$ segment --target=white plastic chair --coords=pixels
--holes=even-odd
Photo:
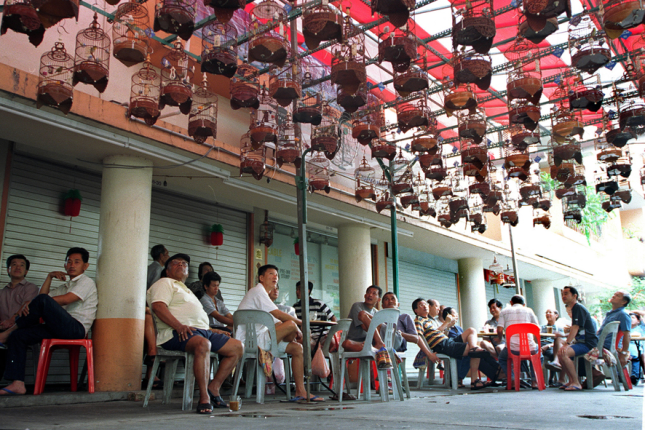
[[[344,379],[347,360],[359,359],[359,378],[357,386],[357,398],[359,398],[361,385],[364,380],[364,387],[363,391],[365,400],[371,401],[370,378],[370,362],[376,360],[376,353],[372,345],[374,333],[378,326],[382,324],[386,324],[385,336],[382,339],[389,353],[392,360],[394,360],[393,340],[394,334],[400,312],[398,309],[385,309],[376,313],[373,317],[367,332],[366,337],[362,351],[358,352],[352,352],[344,351],[341,355],[341,369],[339,395],[339,402],[342,402],[342,394],[344,387]],[[378,369],[379,385],[379,391],[382,401],[389,401],[387,378],[387,369]],[[404,401],[399,372],[394,367],[392,372],[393,376],[392,381],[394,398]]]
[[[436,354],[438,358],[442,360],[444,364],[444,382],[443,386],[455,392],[458,388],[458,368],[456,359],[444,354]],[[435,372],[434,364],[426,356],[426,362],[430,369],[430,373],[429,384],[432,385],[434,380]],[[419,373],[417,385],[417,389],[423,389],[423,384],[425,377],[426,369],[419,369]],[[425,343],[429,350],[430,349],[426,339],[421,333],[419,336]]]
[[[342,344],[346,338],[352,319],[340,319],[337,325],[331,327],[322,346],[323,355],[328,358],[331,366],[331,371],[333,378],[333,385],[332,390],[340,396],[340,357],[344,351]],[[338,351],[334,352],[329,351],[333,336],[340,330],[341,334]],[[348,394],[349,392],[349,388],[347,388]]]
[[[617,356],[615,342],[616,337],[620,323],[617,321],[606,324],[602,332],[601,332],[597,346],[599,353],[598,357],[602,362],[601,369],[606,379],[610,377],[615,391],[620,391],[619,376],[617,366],[609,366],[605,363],[604,358],[603,346],[608,335],[611,336],[611,347],[609,350],[611,355],[612,353],[615,359]],[[576,364],[576,371],[577,373],[580,360],[584,361],[588,389],[593,389],[592,363],[582,357],[577,357]]]
[[[246,399],[251,397],[254,378],[257,378],[256,399],[256,403],[263,404],[264,401],[266,378],[260,362],[258,359],[258,338],[256,327],[258,325],[267,327],[272,340],[270,352],[274,358],[283,358],[285,365],[285,373],[286,393],[287,399],[291,399],[290,372],[289,355],[285,353],[280,354],[278,351],[278,344],[274,321],[272,315],[266,311],[256,310],[238,310],[233,314],[234,326],[234,333],[236,333],[239,326],[243,325],[246,331],[244,349],[243,355],[236,368],[233,395],[237,395],[240,381],[242,374],[242,368],[246,363],[247,367],[247,377],[245,395]]]

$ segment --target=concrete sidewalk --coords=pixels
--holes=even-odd
[[[315,404],[292,404],[279,402],[283,397],[267,397],[266,405],[258,405],[251,399],[243,399],[242,410],[234,413],[218,410],[210,416],[198,415],[194,412],[182,412],[179,390],[169,405],[162,405],[160,400],[151,401],[150,406],[144,409],[140,401],[119,400],[127,397],[127,393],[49,393],[38,397],[0,398],[0,430],[27,429],[90,429],[95,430],[110,429],[175,430],[187,428],[264,429],[324,428],[352,430],[369,428],[410,429],[437,427],[443,429],[534,429],[539,430],[566,429],[643,429],[643,387],[639,386],[630,392],[619,392],[601,386],[592,391],[570,392],[566,393],[558,389],[511,391],[488,389],[472,392],[465,388],[454,393],[441,389],[412,392],[413,398],[404,402],[356,401],[339,402],[328,400]],[[96,403],[79,403],[63,405],[45,405],[56,402],[56,396],[61,401],[100,401]],[[35,403],[42,406],[17,406]]]

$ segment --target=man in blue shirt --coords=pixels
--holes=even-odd
[[[622,366],[626,365],[629,358],[629,350],[631,323],[631,318],[624,308],[631,302],[631,297],[628,292],[618,291],[608,300],[612,306],[612,310],[608,312],[601,326],[598,331],[599,336],[606,324],[617,320],[620,323],[618,331],[623,333],[623,338],[622,343],[617,350],[619,359]],[[613,342],[617,341],[612,337],[607,337],[603,346],[606,349],[610,350]]]

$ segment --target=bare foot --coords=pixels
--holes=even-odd
[[[14,381],[6,387],[0,389],[0,396],[11,395],[22,395],[26,394],[26,389],[25,385],[23,381]]]

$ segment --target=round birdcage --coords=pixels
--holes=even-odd
[[[234,25],[217,21],[211,21],[202,29],[202,54],[201,71],[218,75],[222,75],[230,78],[234,76],[237,69],[237,30]]]
[[[195,6],[196,0],[160,0],[156,7],[154,23],[154,31],[163,31],[167,33],[174,34],[188,42],[193,33],[195,25],[195,18],[196,10]]]
[[[295,126],[291,120],[290,115],[286,115],[284,122],[279,127],[279,132],[277,141],[276,156],[276,163],[281,167],[284,163],[293,164],[298,168],[300,167],[302,150],[302,147],[300,139],[296,137]]]
[[[249,131],[250,138],[254,148],[258,148],[266,142],[277,143],[278,127],[276,115],[277,109],[275,102],[269,95],[264,85],[260,90],[259,99],[259,107],[251,111],[251,121]]]
[[[245,8],[247,2],[244,0],[204,0],[204,5],[212,7],[217,18],[219,22],[226,24],[229,22],[233,15],[236,10]]]
[[[568,144],[571,139],[576,135],[581,139],[583,138],[584,130],[584,125],[581,119],[581,113],[579,112],[571,111],[567,106],[568,102],[566,104],[554,105],[552,108],[551,120],[552,130],[552,136],[556,143],[561,144]]]
[[[78,22],[79,10],[79,0],[32,0],[32,3],[37,12],[39,18],[45,29],[47,29],[55,25],[61,21],[68,18],[75,18]]]
[[[455,111],[467,110],[471,113],[475,113],[478,106],[477,96],[476,95],[469,85],[456,87],[450,79],[444,79],[442,84],[444,95],[444,108],[449,117],[453,115]]]
[[[114,22],[112,27],[113,53],[114,57],[128,67],[145,61],[149,48],[149,34],[151,33],[148,10],[146,6],[134,0],[129,2],[120,4],[114,14]]]
[[[490,86],[492,74],[492,61],[490,55],[480,54],[470,50],[466,52],[455,52],[451,60],[451,64],[453,68],[454,82],[456,87],[462,84],[473,84],[481,90],[487,90]]]
[[[645,8],[642,0],[603,0],[604,13],[603,18],[603,26],[607,35],[611,39],[615,39],[622,35],[625,30],[636,27],[643,23],[643,19]]]
[[[557,31],[559,28],[558,18],[554,17],[547,18],[542,29],[538,30],[534,30],[528,22],[526,14],[520,14],[518,26],[518,35],[528,40],[537,45],[543,41],[549,36]],[[539,25],[541,25],[541,21]]]
[[[513,68],[509,72],[507,76],[507,96],[509,101],[516,99],[524,99],[534,105],[538,105],[543,91],[542,76],[540,66],[540,59],[539,48],[522,38],[517,38],[515,42],[510,46],[506,53]]]
[[[533,209],[533,226],[540,225],[544,227],[545,229],[549,229],[551,225],[551,216],[549,212],[542,209],[538,207]]]
[[[421,193],[420,191],[419,200],[419,216],[430,216],[435,217],[437,215],[431,191],[427,186]]]
[[[395,28],[390,32],[390,26],[386,25],[379,34],[378,57],[379,63],[386,61],[391,63],[393,70],[400,73],[405,72],[409,68],[411,63],[417,56],[417,43],[414,31],[409,25],[405,25],[400,28]]]
[[[79,32],[76,37],[75,60],[73,83],[75,86],[79,82],[92,85],[100,93],[104,92],[108,83],[109,75],[109,69],[110,49],[111,41],[108,35],[101,29],[97,19],[97,15],[95,12],[93,20],[89,27]]]
[[[425,92],[419,92],[413,94],[407,101],[398,103],[396,107],[398,126],[400,130],[404,133],[416,127],[421,127],[428,126],[431,115],[431,111],[428,105],[428,94]]]
[[[412,93],[423,91],[429,87],[428,75],[426,71],[417,65],[412,65],[409,69],[402,73],[394,72],[393,84],[395,89],[401,97],[407,97]]]
[[[530,171],[531,161],[529,153],[527,150],[521,150],[509,145],[505,145],[503,148],[503,153],[505,158],[504,163],[504,167],[506,170],[508,176],[512,178],[516,178],[523,182],[527,180],[530,175]]]
[[[364,83],[359,86],[358,90],[353,93],[351,93],[344,88],[338,85],[337,92],[336,102],[348,113],[353,113],[366,104],[368,92],[366,83]]]
[[[436,118],[432,117],[429,120],[432,125],[425,131],[423,131],[414,136],[411,142],[410,147],[410,151],[419,153],[420,155],[425,153],[432,154],[441,153],[442,149],[441,143],[443,140],[442,136],[438,132],[436,126],[437,123]]]
[[[564,220],[572,220],[579,224],[581,223],[582,219],[582,210],[586,204],[586,198],[585,194],[581,190],[580,192],[576,191],[573,194],[562,199],[563,215]]]
[[[385,125],[384,113],[381,107],[380,99],[371,93],[367,93],[367,104],[358,110],[357,117],[352,124],[352,135],[361,145],[367,145],[374,139],[378,139],[381,135],[381,127]]]
[[[410,10],[413,10],[415,5],[415,0],[373,0],[371,4],[372,13],[377,12],[388,17],[388,20],[396,27],[402,27],[407,23],[410,16]]]
[[[57,108],[66,114],[71,110],[73,98],[73,84],[74,58],[68,54],[62,42],[56,42],[51,50],[42,55],[40,59],[39,78],[37,93],[37,107],[39,108],[44,105],[51,106]]]
[[[237,67],[236,73],[230,81],[230,95],[231,93],[230,104],[232,109],[237,110],[241,108],[249,107],[255,109],[259,108],[259,92],[260,90],[259,79],[257,75],[258,70],[253,66],[246,64],[242,64]]]
[[[459,45],[470,46],[478,53],[486,55],[492,46],[493,40],[496,34],[496,28],[494,19],[492,14],[493,8],[493,4],[492,0],[456,0],[451,3],[452,17],[452,34],[453,50],[456,50]]]
[[[414,192],[413,183],[414,179],[412,171],[408,164],[408,160],[404,157],[400,151],[398,156],[395,157],[392,164],[393,175],[391,189],[394,196],[402,194]]]
[[[469,220],[471,228],[471,232],[476,232],[482,234],[487,230],[487,219],[483,211],[483,203],[480,198],[479,201],[474,201],[469,205],[470,209]]]
[[[192,80],[194,72],[194,66],[189,66],[189,58],[186,52],[184,51],[182,42],[178,39],[173,42],[173,47],[167,55],[162,58],[161,81],[161,94],[159,100],[159,108],[163,109],[166,105],[171,106],[178,106],[181,113],[187,116],[190,112],[192,103]]]
[[[527,129],[521,125],[510,125],[508,132],[510,139],[510,144],[516,149],[523,151],[527,149],[531,145],[538,144],[541,138],[540,133],[536,131],[532,131]]]
[[[309,49],[317,49],[321,41],[330,41],[336,39],[340,41],[342,37],[343,18],[338,9],[329,5],[327,0],[323,0],[322,2],[304,10],[303,11],[302,31],[306,44]]]
[[[332,56],[330,80],[332,84],[338,85],[346,94],[351,95],[355,94],[366,81],[365,46],[365,35],[349,22],[349,18],[347,16],[344,25],[345,41],[332,47]]]
[[[156,72],[148,57],[139,71],[132,76],[131,82],[131,90],[128,115],[143,119],[149,125],[154,125],[160,114],[159,103],[161,82],[161,78],[160,74]]]
[[[246,132],[241,138],[240,145],[240,176],[250,175],[257,180],[262,179],[265,170],[266,156],[266,147],[262,146],[258,148],[254,148],[251,140],[250,133]]]
[[[594,22],[589,14],[583,14],[580,19],[569,23],[569,50],[571,57],[571,65],[579,70],[592,74],[605,65],[611,60],[612,54],[606,39],[604,31],[598,31]]]
[[[374,185],[375,181],[375,169],[369,165],[365,157],[364,157],[355,171],[355,197],[357,203],[363,200],[376,200],[376,194]]]
[[[189,116],[188,125],[188,133],[197,143],[204,143],[208,137],[215,138],[217,133],[218,96],[213,92],[208,89],[208,83],[206,75],[204,73],[202,84],[195,91],[193,95],[193,102]]]
[[[279,105],[285,107],[290,105],[295,100],[300,98],[302,93],[302,88],[299,77],[298,64],[287,62],[284,67],[273,69],[270,75],[269,82],[269,93],[276,101]]]
[[[293,121],[297,123],[308,123],[314,126],[319,125],[322,119],[323,97],[320,91],[316,91],[316,86],[304,90],[304,92],[298,100],[296,108],[293,114]],[[309,72],[305,72],[303,80],[303,86],[309,87],[312,80],[311,74]]]
[[[323,106],[323,115],[320,125],[312,127],[311,144],[311,149],[315,151],[324,152],[328,154],[335,154],[339,146],[341,110],[327,104]]]
[[[377,196],[376,207],[378,213],[381,213],[383,210],[395,208],[395,198],[393,198],[387,190],[379,192]]]
[[[619,158],[614,162],[607,167],[607,176],[614,177],[618,178],[618,176],[625,178],[629,178],[631,174],[632,168],[632,164],[630,156],[628,151],[625,151],[622,157]]]
[[[642,134],[645,130],[645,104],[641,98],[630,98],[619,104],[620,113],[619,114],[619,125],[621,130],[625,130],[628,126],[638,134]]]
[[[459,137],[467,139],[472,139],[476,144],[480,144],[485,136],[487,126],[485,112],[483,109],[478,109],[475,113],[471,114],[466,112],[461,112],[457,115],[458,121],[458,131]]]
[[[573,86],[569,93],[569,105],[571,109],[589,110],[591,112],[597,112],[602,106],[604,95],[600,82],[600,76],[596,75],[598,83],[596,87],[586,84],[582,81],[578,81],[577,85]]]
[[[390,143],[383,137],[373,140],[371,144],[371,154],[373,158],[393,160],[396,155],[397,151],[396,145]]]
[[[307,164],[307,171],[309,175],[308,183],[310,192],[319,191],[325,191],[328,195],[330,191],[329,180],[329,174],[330,162],[326,156],[319,152],[310,159]]]
[[[0,35],[4,35],[8,29],[27,35],[31,44],[38,47],[43,40],[45,29],[33,4],[33,0],[5,0],[2,18],[0,25]]]

